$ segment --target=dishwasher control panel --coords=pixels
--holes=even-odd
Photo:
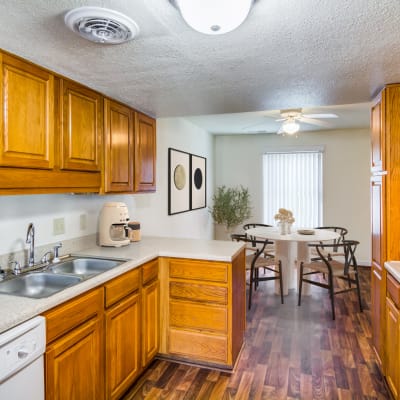
[[[34,361],[44,353],[46,344],[45,317],[38,316],[11,329],[0,334],[0,384],[18,371]]]

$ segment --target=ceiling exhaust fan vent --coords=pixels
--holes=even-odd
[[[82,37],[95,43],[110,44],[119,44],[133,39],[139,32],[139,28],[135,21],[121,13],[109,9],[97,7],[82,7],[71,10],[64,17],[65,24],[73,31]]]

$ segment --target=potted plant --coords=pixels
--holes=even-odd
[[[218,224],[224,225],[227,233],[230,234],[234,227],[242,223],[247,219],[251,217],[250,195],[248,189],[242,186],[233,188],[228,188],[225,186],[218,187],[214,196],[213,197],[213,207],[210,209],[213,220]]]

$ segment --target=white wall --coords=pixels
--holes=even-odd
[[[215,169],[216,173],[215,180],[216,186],[224,185],[231,186],[242,185],[249,188],[252,200],[253,212],[252,221],[259,222],[263,220],[262,167],[262,154],[271,148],[284,147],[321,145],[325,147],[324,158],[324,201],[323,224],[348,227],[349,231],[348,239],[360,240],[360,245],[357,251],[360,263],[370,264],[371,255],[370,243],[371,239],[370,222],[370,194],[369,190],[370,174],[370,131],[367,129],[353,130],[323,131],[306,133],[300,131],[298,138],[270,134],[250,135],[223,135],[215,137]]]
[[[213,181],[213,139],[209,134],[183,119],[157,119],[157,193],[145,194],[102,196],[96,195],[36,195],[14,196],[0,196],[0,255],[21,250],[26,247],[25,240],[26,230],[29,222],[34,222],[36,230],[36,245],[43,245],[92,234],[97,232],[98,215],[104,202],[109,201],[124,201],[128,206],[131,219],[140,221],[143,235],[171,236],[210,239],[213,235],[213,227],[210,215],[207,208],[168,217],[168,146],[202,156],[207,158],[207,184],[208,204],[212,195]],[[62,235],[53,236],[53,220],[64,216],[66,232]],[[86,215],[87,223],[86,229],[80,230],[80,218],[82,214]]]

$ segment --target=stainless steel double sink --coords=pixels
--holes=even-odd
[[[22,274],[0,282],[0,293],[33,298],[43,298],[54,294],[68,287],[72,286],[101,273],[109,270],[127,261],[123,259],[88,257],[73,256],[54,264],[50,264],[37,272],[30,272]]]

